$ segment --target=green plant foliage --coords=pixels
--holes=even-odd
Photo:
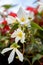
[[[42,30],[43,32],[43,28],[41,27],[37,24],[33,22],[31,22],[31,25],[33,29],[34,29]]]
[[[6,9],[12,8],[14,6],[12,5],[9,4],[1,6],[4,7]]]
[[[32,64],[37,60],[41,59],[42,57],[42,55],[40,54],[36,54],[32,59]]]

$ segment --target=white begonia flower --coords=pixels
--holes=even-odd
[[[14,32],[11,36],[13,39],[15,36],[15,41],[17,44],[19,40],[22,44],[23,43],[25,42],[25,33],[19,28],[15,31]]]
[[[8,58],[8,62],[9,64],[13,61],[15,54],[16,51],[16,55],[17,54],[20,61],[23,62],[23,58],[24,60],[23,55],[17,48],[12,48],[14,47],[10,48],[6,48],[2,50],[1,54],[3,54],[11,50],[12,50]]]
[[[30,20],[28,20],[28,17],[26,11],[21,7],[20,7],[17,13],[17,17],[18,21],[21,25],[24,25],[29,23],[30,26]]]
[[[42,2],[38,2],[39,7],[38,10],[39,13],[43,11],[43,3]]]
[[[6,17],[7,23],[10,24],[11,24],[16,22],[16,18],[12,17],[13,16],[8,15],[8,17]]]

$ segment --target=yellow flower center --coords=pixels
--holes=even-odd
[[[20,32],[16,35],[21,38],[22,38],[22,32]]]
[[[25,22],[25,18],[23,16],[20,20],[23,22]]]

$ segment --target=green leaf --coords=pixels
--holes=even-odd
[[[6,45],[4,43],[0,42],[0,49],[5,47]]]
[[[14,7],[12,5],[8,4],[9,5],[5,5],[1,6],[7,9],[12,8],[10,7]]]
[[[37,32],[39,33],[37,34],[42,40],[43,42],[43,31],[39,30]]]
[[[15,30],[19,27],[19,24],[17,23],[15,23],[12,27],[10,31],[11,32]]]
[[[32,59],[32,64],[37,60],[41,59],[42,55],[40,54],[35,55]]]
[[[43,30],[43,28],[42,28],[37,24],[33,22],[31,22],[31,25],[33,29],[36,29]]]

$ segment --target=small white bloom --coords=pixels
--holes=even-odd
[[[39,6],[38,11],[39,13],[43,11],[43,3],[42,2],[38,2]]]
[[[5,11],[4,10],[3,15],[7,16],[9,14],[7,13],[9,12]]]
[[[2,14],[4,12],[5,8],[4,7],[0,7],[0,14]]]
[[[0,16],[0,25],[2,23],[4,19],[1,17],[1,14]]]
[[[39,13],[43,11],[43,6],[39,6],[38,11]]]
[[[2,23],[4,19],[3,18],[1,15],[5,14],[4,13],[5,8],[0,6],[0,23]]]
[[[30,26],[30,20],[29,22],[28,17],[26,11],[21,7],[20,7],[18,12],[17,13],[18,18],[17,18],[19,23],[22,25],[28,24],[28,22]]]
[[[6,16],[6,19],[9,25],[10,24],[11,24],[16,22],[16,18],[15,18],[11,16],[9,14],[7,18]]]
[[[24,60],[23,55],[17,48],[6,48],[2,50],[1,54],[3,54],[11,50],[12,50],[8,58],[8,62],[9,64],[13,61],[15,54],[16,51],[16,55],[17,54],[20,61],[23,62],[23,58]]]
[[[41,1],[37,2],[38,5],[43,5],[43,2],[39,2]]]
[[[13,39],[15,36],[15,40],[16,44],[20,39],[21,43],[24,43],[25,41],[25,33],[19,28],[15,31],[14,32],[11,36]]]
[[[35,17],[33,12],[29,11],[28,10],[27,16],[28,14],[28,18],[30,21],[34,19],[34,17]]]

